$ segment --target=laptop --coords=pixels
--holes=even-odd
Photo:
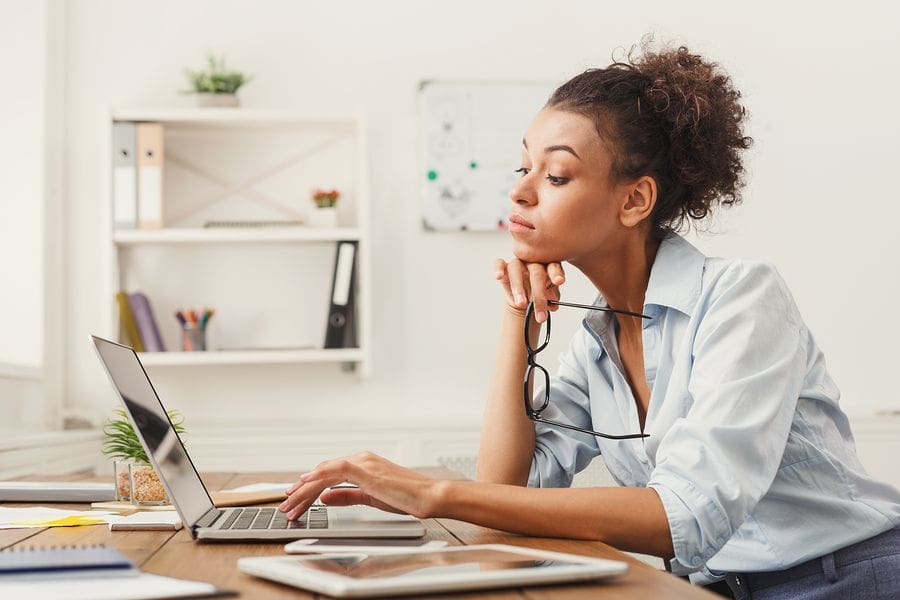
[[[424,536],[425,529],[421,521],[409,515],[400,515],[365,506],[333,507],[314,505],[295,520],[287,520],[286,515],[273,507],[216,508],[172,424],[138,356],[132,348],[95,336],[91,336],[97,354],[121,400],[148,457],[187,529],[195,540],[283,541],[306,538],[411,538]]]

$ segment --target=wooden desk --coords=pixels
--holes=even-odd
[[[237,571],[237,558],[245,556],[274,556],[283,554],[283,543],[195,543],[185,529],[176,532],[150,531],[110,532],[105,525],[74,527],[0,530],[0,547],[84,544],[107,544],[116,547],[146,572],[213,583],[219,587],[238,591],[244,599],[310,598],[319,596],[290,587],[252,577]],[[626,561],[631,567],[625,576],[600,584],[533,587],[455,595],[454,597],[479,598],[579,599],[588,597],[617,599],[636,598],[699,599],[717,597],[669,574],[653,568],[603,543],[560,539],[524,537],[449,519],[430,519],[425,521],[428,539],[445,540],[451,545],[494,543],[502,543]],[[297,473],[212,473],[202,476],[209,490],[218,490],[258,482],[291,481]],[[454,472],[441,468],[422,468],[420,472],[453,479]],[[51,478],[62,480],[85,480],[98,478],[77,475]],[[63,508],[84,509],[90,506],[75,504],[57,504]],[[50,477],[21,477],[25,480],[46,480]],[[18,506],[7,502],[4,506]]]

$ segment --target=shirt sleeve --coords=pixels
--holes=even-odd
[[[697,571],[717,552],[748,517],[775,479],[784,451],[805,374],[806,336],[793,299],[774,267],[763,263],[737,262],[708,284],[712,293],[702,295],[697,314],[704,315],[696,329],[693,347],[693,361],[688,391],[692,403],[688,413],[670,428],[658,447],[656,466],[647,485],[659,493],[669,523],[675,554],[672,571],[681,575]]]
[[[536,441],[535,450],[528,481],[528,487],[570,487],[575,473],[585,468],[600,452],[594,436],[575,431],[535,422]],[[573,337],[568,349],[560,358],[560,366],[556,374],[551,376],[549,406],[543,413],[544,417],[585,428],[592,428],[587,375],[581,361],[586,360],[593,352],[588,346],[586,332],[582,331]],[[544,394],[544,379],[539,376],[536,380],[535,394]]]

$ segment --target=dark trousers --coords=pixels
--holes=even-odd
[[[750,573],[730,573],[725,580],[706,587],[709,591],[738,600],[779,600],[783,599],[810,600],[875,600],[900,598],[900,528],[895,528],[871,538],[782,571]]]

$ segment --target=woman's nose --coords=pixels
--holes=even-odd
[[[514,204],[521,205],[528,205],[533,204],[536,200],[536,195],[526,176],[517,180],[515,184],[510,188],[509,195],[510,199]]]

